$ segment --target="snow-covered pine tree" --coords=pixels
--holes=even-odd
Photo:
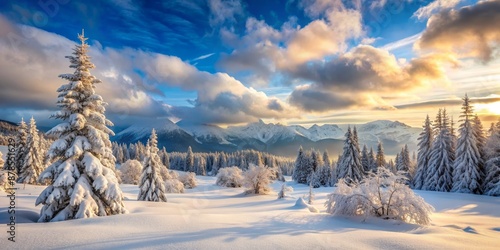
[[[446,109],[439,110],[436,126],[438,133],[433,143],[431,150],[429,164],[426,175],[428,180],[425,184],[423,188],[425,190],[448,192],[451,190],[453,183],[453,177],[452,179],[454,155],[451,136],[449,130],[449,119],[446,113]]]
[[[165,192],[164,180],[162,178],[160,174],[160,168],[163,167],[159,155],[158,157],[157,136],[155,130],[153,129],[146,148],[146,154],[144,158],[143,164],[143,168],[139,184],[139,189],[138,200],[143,201],[167,202],[167,198]]]
[[[14,146],[10,151],[8,148],[7,153],[7,154],[5,158],[6,160],[3,164],[3,170],[14,170],[16,166],[16,162],[14,161],[9,161],[8,159],[15,159],[16,153],[16,146],[14,142]],[[17,174],[17,170],[16,169],[15,173],[16,171],[16,175]],[[8,165],[11,164],[10,166]]]
[[[56,139],[52,144],[48,152],[48,161],[53,163],[40,174],[39,182],[47,180],[51,183],[39,196],[36,201],[36,205],[43,204],[40,215],[39,222],[57,221],[107,215],[122,214],[127,212],[123,203],[123,195],[114,172],[115,166],[115,159],[112,153],[109,136],[114,134],[107,126],[113,125],[105,116],[105,103],[101,97],[95,93],[95,84],[101,82],[89,73],[95,66],[90,62],[90,58],[87,54],[88,48],[83,32],[78,37],[81,43],[73,51],[73,56],[67,56],[71,63],[70,67],[75,69],[74,74],[64,74],[59,76],[69,81],[58,89],[59,94],[57,103],[61,110],[55,113],[52,117],[64,121],[46,133]]]
[[[184,171],[188,172],[194,172],[194,157],[191,146],[188,147],[188,148],[185,162]]]
[[[163,165],[168,169],[170,168],[169,157],[165,147],[163,147],[160,155],[161,159]]]
[[[370,150],[368,154],[369,163],[370,169],[372,172],[376,172],[377,170],[377,165],[375,156],[373,150],[373,148],[370,148]]]
[[[363,145],[363,148],[361,154],[361,164],[365,173],[369,173],[367,172],[371,171],[370,160],[368,155],[368,151],[366,145]]]
[[[341,157],[341,161],[339,162],[337,167],[339,167],[337,179],[344,179],[348,183],[359,181],[362,179],[363,175],[360,156],[359,152],[354,141],[354,137],[351,131],[351,127],[348,127],[348,131],[346,133],[346,138],[344,144],[343,152]]]
[[[325,186],[330,186],[330,181],[332,173],[331,171],[332,171],[331,165],[327,151],[324,151],[323,158],[323,164],[320,169],[321,170],[319,173],[319,179],[320,185]]]
[[[124,159],[123,159],[125,163],[128,160],[130,160],[130,154],[126,144],[124,143],[121,145],[120,146],[123,153]]]
[[[413,187],[416,189],[423,189],[424,184],[427,180],[427,173],[429,165],[430,154],[432,146],[433,140],[433,132],[431,127],[432,125],[428,115],[427,116],[423,126],[423,130],[420,134],[418,138],[418,146],[417,167],[416,172],[413,181]]]
[[[359,143],[359,139],[356,126],[353,126],[353,142],[356,148],[356,150],[360,155],[361,151]]]
[[[297,181],[297,183],[305,184],[309,183],[307,181],[309,173],[308,168],[308,164],[306,164],[308,161],[307,156],[304,151],[302,147],[300,147],[298,153],[295,163],[294,169],[292,177],[293,180]]]
[[[410,178],[410,159],[408,147],[406,144],[404,148],[402,148],[399,159],[399,164],[397,164],[397,166],[396,170],[399,172],[401,171],[405,173],[403,174],[406,178],[406,184],[409,184]]]
[[[31,184],[37,184],[40,173],[44,170],[43,160],[43,156],[40,147],[39,136],[39,132],[36,126],[33,116],[30,120],[29,127],[27,135],[27,139],[25,147],[25,157],[22,163],[21,170],[19,174],[18,183]]]
[[[486,162],[486,173],[487,173],[484,184],[484,194],[492,196],[500,196],[500,121],[496,123],[495,128],[491,130],[490,135],[488,139],[488,146],[490,147],[487,155],[488,159]]]
[[[454,162],[453,183],[452,192],[469,193],[479,194],[482,193],[482,178],[483,174],[482,165],[482,157],[478,147],[479,144],[476,132],[474,129],[474,118],[472,114],[473,108],[467,95],[463,100],[462,111],[459,128],[460,134],[457,141],[457,157]]]
[[[387,165],[387,169],[389,169],[391,171],[396,168],[395,165],[394,161],[391,159],[390,159]]]
[[[379,142],[377,146],[376,163],[377,168],[385,167],[386,166],[386,162],[385,158],[384,151],[382,144],[382,142]]]
[[[15,136],[15,161],[16,173],[19,174],[21,170],[21,167],[24,165],[23,162],[25,158],[25,151],[27,139],[27,126],[22,117],[22,119],[20,123],[19,122],[18,130]]]

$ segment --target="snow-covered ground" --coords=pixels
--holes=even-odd
[[[257,196],[245,196],[242,188],[224,188],[215,186],[215,177],[198,177],[199,186],[182,194],[168,194],[168,203],[161,203],[136,201],[138,189],[135,185],[122,185],[129,214],[51,223],[36,223],[40,207],[34,207],[35,200],[44,187],[27,185],[25,190],[20,184],[16,194],[16,243],[7,241],[6,224],[10,222],[7,210],[9,200],[3,192],[0,198],[0,224],[5,225],[1,235],[2,249],[111,249],[147,248],[153,249],[335,249],[500,249],[500,198],[474,195],[418,191],[419,195],[436,208],[436,212],[431,217],[433,223],[429,226],[420,226],[373,218],[367,219],[356,217],[335,217],[325,213],[324,203],[327,195],[333,188],[323,188],[315,189],[316,199],[313,205],[321,211],[313,214],[307,208],[295,206],[297,199],[308,192],[308,186],[288,182],[295,189],[287,199],[278,200],[276,194],[282,184],[278,181],[273,184],[274,194]]]

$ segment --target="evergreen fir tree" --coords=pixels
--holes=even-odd
[[[423,189],[428,190],[446,192],[450,191],[452,187],[453,181],[452,177],[453,169],[454,154],[452,144],[452,139],[449,130],[449,121],[445,109],[443,110],[439,110],[438,117],[436,120],[436,128],[439,132],[433,143],[430,155],[429,166],[426,174],[428,179]]]
[[[57,103],[61,110],[55,113],[52,117],[64,121],[46,133],[56,139],[52,144],[48,152],[48,161],[53,163],[42,172],[39,179],[40,183],[48,180],[50,184],[39,196],[36,201],[36,205],[43,204],[40,215],[39,222],[56,221],[127,213],[122,201],[123,197],[115,172],[115,159],[112,152],[109,136],[114,134],[107,126],[113,125],[105,116],[105,103],[101,97],[95,93],[95,84],[101,82],[89,73],[94,67],[87,55],[88,46],[83,33],[78,37],[81,42],[73,51],[73,56],[68,56],[71,63],[70,67],[75,69],[74,74],[64,74],[59,76],[69,81],[58,89],[59,94]]]
[[[163,147],[161,153],[161,161],[164,166],[168,169],[170,168],[170,162],[168,154],[165,147]]]
[[[377,165],[375,156],[373,151],[373,147],[372,149],[371,147],[368,155],[370,170],[375,173],[377,170]]]
[[[297,157],[295,163],[292,178],[294,180],[298,183],[306,184],[308,176],[307,167],[304,163],[306,162],[306,156],[303,150],[302,145],[299,149]]]
[[[433,142],[433,132],[431,127],[432,125],[428,115],[427,116],[423,126],[423,130],[420,134],[418,140],[418,146],[417,167],[416,172],[413,181],[413,187],[416,189],[422,189],[427,181],[427,175],[429,164],[430,155]]]
[[[39,133],[38,129],[36,128],[36,124],[33,116],[30,120],[30,122],[27,137],[27,141],[25,147],[25,157],[22,163],[21,170],[19,174],[18,183],[31,184],[35,184],[38,182],[38,178],[40,174],[44,169],[43,162],[43,157],[42,152],[40,148]]]
[[[400,161],[396,169],[399,173],[399,171],[405,172],[404,176],[408,179],[405,184],[409,184],[410,178],[410,158],[409,154],[408,147],[406,144],[405,146],[401,151],[399,161]]]
[[[27,141],[27,126],[23,118],[18,126],[18,130],[15,137],[15,163],[16,173],[19,174],[24,163],[23,162],[25,158],[26,145]]]
[[[139,189],[138,200],[144,201],[167,202],[167,198],[165,192],[164,180],[162,178],[160,173],[162,165],[160,158],[158,155],[157,140],[157,136],[155,130],[153,129],[146,148],[146,154],[144,158],[143,164],[143,168],[141,176],[139,185]]]
[[[459,127],[460,136],[457,141],[457,157],[454,162],[453,185],[452,192],[471,193],[479,194],[482,193],[482,178],[483,174],[482,167],[482,157],[478,147],[478,131],[473,130],[475,129],[474,118],[472,114],[473,108],[466,94],[462,107],[462,113],[460,116],[462,122]]]
[[[368,151],[366,145],[364,145],[361,154],[361,162],[364,172],[367,173],[370,171],[371,171],[370,160],[368,155]]]
[[[491,130],[490,135],[488,139],[488,146],[491,147],[488,154],[487,153],[488,159],[486,162],[486,167],[487,173],[484,184],[484,194],[492,196],[500,196],[500,121],[496,123],[495,128]]]
[[[194,172],[194,157],[191,146],[189,146],[187,151],[186,160],[185,162],[184,171],[188,172]]]
[[[377,168],[380,168],[385,167],[386,163],[383,147],[381,142],[379,142],[377,147],[376,164]]]
[[[344,179],[348,183],[359,181],[361,180],[363,176],[360,156],[359,151],[357,151],[356,143],[354,141],[354,137],[351,131],[350,126],[346,134],[346,138],[344,144],[343,153],[341,157],[341,160],[338,164],[338,174],[337,179]]]

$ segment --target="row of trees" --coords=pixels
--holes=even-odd
[[[243,170],[248,169],[251,164],[259,166],[262,165],[274,170],[279,175],[290,175],[293,171],[293,161],[287,158],[273,155],[253,150],[244,150],[230,153],[222,152],[207,153],[195,152],[189,146],[186,152],[167,152],[164,146],[158,153],[161,161],[168,169],[190,172],[203,176],[207,175],[216,176],[219,169],[235,166]],[[141,161],[145,158],[148,146],[138,142],[129,144],[130,145],[113,143],[113,153],[117,159],[117,163],[123,163],[130,159]]]
[[[445,109],[439,110],[434,122],[430,122],[429,115],[425,120],[422,133],[418,139],[418,163],[413,185],[415,189],[449,192],[484,194],[496,196],[500,196],[500,121],[495,124],[492,124],[486,136],[480,120],[477,115],[473,115],[473,108],[467,94],[463,100],[463,102],[459,123],[459,136],[456,135]]]
[[[2,161],[3,169],[6,170],[13,170],[18,177],[16,182],[27,184],[35,184],[39,183],[38,178],[40,174],[47,166],[47,160],[46,155],[51,141],[47,139],[38,131],[35,120],[32,116],[28,126],[23,118],[19,124],[17,133],[15,135],[14,140],[13,151],[9,150],[6,157],[8,159],[15,159],[12,161]]]
[[[415,156],[411,160],[407,145],[404,146],[399,154],[397,154],[395,164],[392,159],[388,162],[386,161],[382,142],[378,143],[376,155],[372,149],[368,150],[365,144],[360,151],[356,127],[352,129],[348,127],[344,144],[343,152],[338,158],[338,162],[332,162],[326,150],[322,155],[315,150],[304,151],[301,146],[295,161],[292,179],[303,184],[308,184],[315,188],[322,186],[334,186],[339,179],[343,179],[348,183],[360,181],[364,178],[371,172],[375,172],[380,168],[387,168],[394,173],[401,171],[405,172],[408,180],[410,179],[414,171],[416,163]]]

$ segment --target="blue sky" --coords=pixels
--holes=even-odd
[[[96,76],[105,82],[97,89],[109,104],[108,114],[118,127],[150,119],[166,118],[195,123],[209,123],[223,126],[261,120],[310,126],[314,123],[359,123],[379,119],[399,120],[418,127],[429,112],[432,117],[438,108],[445,107],[456,116],[460,110],[460,99],[466,91],[477,103],[477,112],[487,121],[496,120],[500,112],[498,60],[499,31],[491,26],[500,1],[442,0],[358,0],[354,1],[328,0],[249,1],[231,0],[162,1],[115,0],[92,1],[1,1],[0,6],[0,63],[4,69],[0,73],[3,89],[10,88],[2,95],[0,118],[15,121],[33,114],[42,125],[56,122],[46,119],[55,108],[55,89],[64,82],[56,76],[68,71],[64,56],[70,53],[82,28],[90,42]]]

